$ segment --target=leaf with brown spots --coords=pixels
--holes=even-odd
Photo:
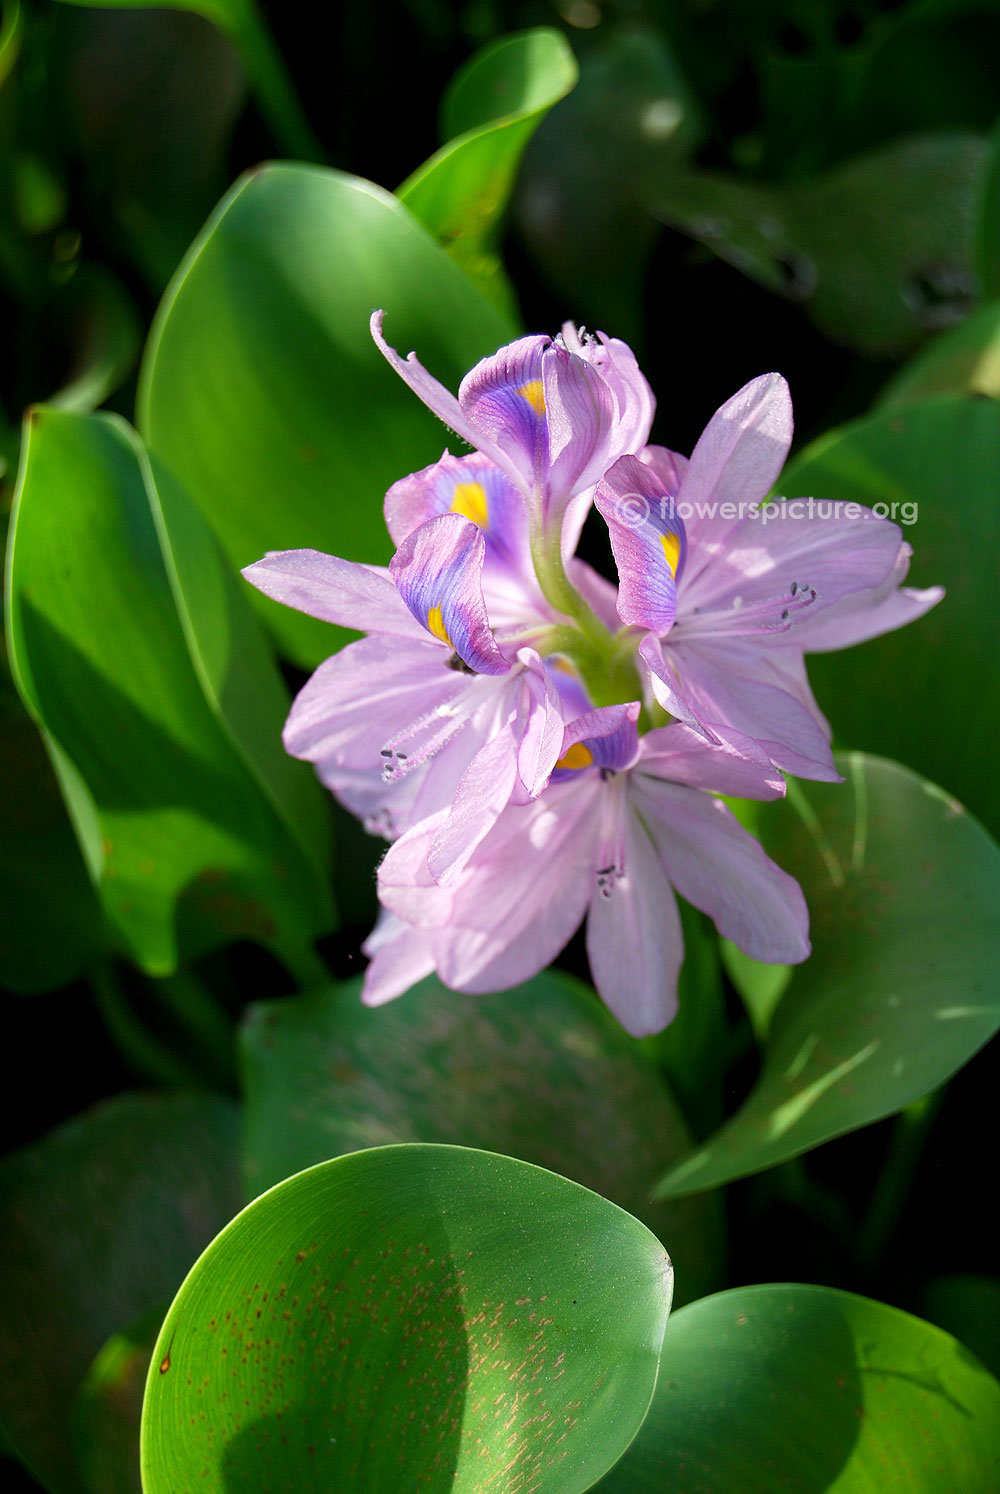
[[[256,1200],[214,1241],[189,1276],[164,1322],[152,1362],[157,1365],[172,1343],[170,1375],[150,1374],[144,1410],[143,1475],[145,1494],[278,1494],[339,1489],[391,1494],[410,1488],[459,1494],[582,1494],[622,1455],[643,1420],[652,1395],[671,1296],[671,1262],[655,1237],[632,1216],[575,1183],[510,1158],[462,1148],[416,1144],[357,1152],[302,1172]]]

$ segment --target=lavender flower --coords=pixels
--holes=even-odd
[[[597,989],[630,1033],[653,1033],[672,1019],[683,948],[674,888],[755,959],[791,964],[808,956],[807,913],[800,889],[738,824],[716,793],[768,799],[785,792],[780,770],[835,779],[827,726],[813,701],[805,673],[804,650],[839,647],[911,620],[941,596],[902,588],[910,553],[895,526],[862,510],[844,519],[760,522],[759,505],[779,473],[792,434],[785,382],[773,375],[752,382],[714,416],[689,460],[647,442],[653,399],[628,347],[606,338],[585,339],[568,325],[559,339],[525,337],[475,366],[453,397],[411,356],[403,361],[384,341],[377,312],[372,333],[386,358],[430,408],[475,448],[400,479],[385,497],[385,518],[397,550],[387,571],[305,551],[271,554],[243,573],[271,597],[367,635],[321,665],[294,702],[283,737],[289,752],[312,761],[330,790],[392,842],[379,871],[380,922],[367,944],[366,1002],[387,1001],[433,970],[454,989],[475,992],[511,987],[547,966],[586,918],[588,955]],[[571,553],[593,496],[609,527],[620,583],[618,590]]]

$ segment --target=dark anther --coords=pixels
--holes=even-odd
[[[447,667],[451,669],[470,674],[476,673],[457,653],[453,653],[447,662]]]

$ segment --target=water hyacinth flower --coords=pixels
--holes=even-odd
[[[366,947],[372,956],[362,995],[372,1005],[393,998],[432,970],[456,991],[486,992],[519,984],[551,963],[586,916],[588,960],[597,991],[625,1028],[638,1036],[658,1031],[673,1018],[684,944],[673,889],[714,919],[720,931],[757,960],[795,964],[809,955],[807,910],[799,885],[772,862],[711,790],[755,798],[774,798],[785,791],[780,774],[725,747],[713,747],[681,723],[637,737],[638,703],[594,710],[567,725],[560,758],[545,792],[531,804],[504,812],[456,878],[434,879],[428,852],[447,821],[447,810],[414,826],[390,848],[379,871],[379,898],[390,915]]]
[[[734,729],[757,742],[781,768],[807,778],[836,779],[825,720],[815,704],[805,674],[804,651],[843,647],[899,626],[921,615],[944,594],[938,586],[920,591],[902,588],[911,553],[896,525],[857,504],[845,505],[846,512],[825,514],[806,499],[788,504],[771,518],[763,504],[784,463],[792,435],[791,403],[784,379],[774,373],[753,380],[716,412],[688,460],[658,446],[615,461],[598,486],[595,504],[608,523],[620,584],[617,611],[623,623],[646,631],[637,648],[659,704],[716,743]]]
[[[381,920],[364,948],[371,958],[363,998],[374,1005],[399,994],[431,971],[458,991],[479,992],[507,988],[544,969],[586,918],[588,958],[599,993],[631,1033],[655,1032],[673,1016],[683,948],[674,888],[755,959],[793,964],[808,955],[807,914],[800,890],[741,828],[716,794],[770,799],[785,792],[781,770],[835,779],[827,726],[807,686],[804,650],[840,647],[911,620],[941,595],[903,588],[909,554],[897,527],[860,509],[846,518],[761,521],[759,508],[781,468],[791,436],[791,409],[784,381],[774,374],[752,382],[714,416],[689,460],[647,442],[654,401],[628,347],[601,336],[589,340],[567,326],[559,339],[525,337],[475,366],[452,396],[411,356],[404,361],[384,341],[378,312],[371,331],[387,360],[433,411],[475,448],[398,479],[385,497],[385,517],[397,551],[387,570],[305,551],[270,554],[243,574],[274,599],[368,634],[321,665],[294,702],[283,736],[289,752],[311,761],[332,792],[392,843],[378,872]],[[572,554],[586,510],[594,499],[609,528],[619,579],[617,588]]]
[[[471,798],[470,834],[510,798],[537,793],[554,765],[562,739],[563,719],[558,693],[537,652],[526,646],[501,649],[489,624],[481,583],[487,544],[479,527],[459,514],[444,514],[416,528],[400,548],[387,572],[311,551],[275,552],[247,568],[243,574],[267,595],[324,620],[364,630],[368,634],[322,664],[296,698],[283,734],[287,751],[315,763],[321,780],[374,831],[391,837],[400,834],[414,813],[425,814],[445,803],[460,806]],[[489,793],[477,790],[488,779]]]
[[[387,361],[439,418],[510,480],[525,502],[534,562],[541,588],[557,606],[567,600],[555,554],[574,550],[594,485],[619,455],[641,451],[648,438],[656,405],[651,391],[628,345],[602,335],[587,340],[569,323],[557,339],[539,335],[520,339],[477,364],[462,380],[456,398],[425,370],[413,353],[403,360],[382,335],[383,312],[376,311],[371,318],[372,335]]]

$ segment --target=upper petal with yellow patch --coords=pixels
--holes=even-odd
[[[686,560],[686,529],[676,510],[676,494],[666,486],[660,473],[632,456],[623,456],[612,466],[598,486],[595,503],[608,525],[620,583],[617,613],[626,624],[644,627],[661,636],[672,627],[676,614],[677,582]]]
[[[456,511],[433,517],[409,533],[388,568],[406,606],[423,626],[477,674],[506,674],[512,666],[498,647],[489,623],[482,587],[482,575],[486,546],[482,530],[471,520]]]

